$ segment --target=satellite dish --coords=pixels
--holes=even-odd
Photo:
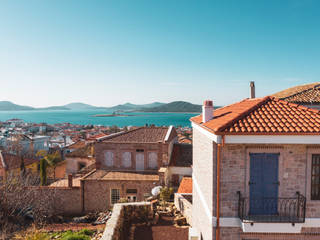
[[[152,195],[154,196],[158,196],[160,194],[162,187],[163,186],[158,186],[154,187],[151,191]]]

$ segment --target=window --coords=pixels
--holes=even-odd
[[[320,200],[320,154],[313,154],[312,157],[312,165],[311,182],[311,200]]]
[[[118,202],[120,198],[120,190],[118,189],[111,189],[111,204],[114,204]]]
[[[128,168],[132,166],[131,157],[131,152],[124,152],[122,155],[122,166]]]
[[[157,169],[158,167],[157,157],[157,153],[155,152],[149,152],[148,155],[148,167],[152,169]]]
[[[108,151],[106,152],[105,153],[105,162],[106,166],[110,167],[114,165],[114,156],[113,152],[109,151]]]
[[[84,163],[79,162],[78,165],[78,170],[80,170],[85,167],[86,167],[86,164]]]
[[[137,193],[137,189],[127,189],[126,192],[128,194],[136,194]]]

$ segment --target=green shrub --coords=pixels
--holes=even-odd
[[[86,235],[88,236],[91,236],[96,232],[93,230],[83,229],[77,233],[81,234]]]

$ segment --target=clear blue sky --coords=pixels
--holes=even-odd
[[[213,99],[216,105],[224,105],[249,97],[249,81],[256,81],[257,96],[268,95],[291,86],[320,80],[320,1],[298,0],[235,1],[141,0],[66,0],[23,0],[0,0],[0,100],[9,100],[19,104],[38,106],[59,105],[77,101],[103,106],[109,106],[124,102],[145,103],[156,101],[166,102],[181,100],[199,103],[208,98]]]

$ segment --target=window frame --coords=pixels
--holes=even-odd
[[[110,201],[111,205],[113,205],[117,203],[120,199],[121,198],[120,193],[120,189],[116,188],[112,188],[111,190],[110,188]],[[119,199],[118,200],[114,202],[113,199],[113,190],[119,191],[118,192]]]

